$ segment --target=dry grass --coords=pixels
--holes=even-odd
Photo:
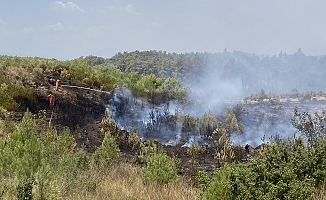
[[[326,198],[326,186],[324,183],[324,186],[316,190],[312,196],[312,199],[315,200],[325,200]]]
[[[104,176],[100,174],[94,174],[88,178],[100,180],[96,183],[94,182],[88,185],[95,186],[93,191],[89,190],[84,182],[78,185],[84,188],[80,188],[80,192],[76,191],[68,195],[66,195],[64,199],[102,199],[123,200],[127,199],[138,200],[142,199],[151,200],[171,199],[186,200],[192,200],[196,199],[195,191],[185,180],[181,180],[177,183],[170,185],[165,186],[159,185],[144,185],[141,178],[140,173],[140,168],[129,164],[122,163],[113,169]]]
[[[96,171],[90,169],[80,173],[72,180],[64,180],[62,177],[54,175],[50,180],[47,180],[48,184],[44,187],[44,195],[46,199],[83,200],[140,200],[170,200],[193,200],[197,199],[195,191],[189,184],[189,182],[182,179],[177,183],[170,185],[163,186],[161,185],[144,185],[140,175],[140,168],[129,164],[122,163],[117,166],[106,173]],[[0,181],[1,191],[5,191],[1,199],[16,199],[16,186],[18,185],[19,181],[16,176],[5,180]],[[38,183],[33,186],[33,195],[36,199],[40,198]]]

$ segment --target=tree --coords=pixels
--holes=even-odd
[[[225,112],[225,120],[227,129],[229,134],[236,132],[237,133],[242,133],[243,128],[241,123],[239,122],[238,121],[238,120],[234,112],[234,110],[228,109]]]
[[[222,123],[220,122],[219,122],[217,127],[213,132],[213,137],[218,140],[214,140],[214,144],[216,152],[215,154],[215,158],[217,159],[219,164],[233,161],[235,157],[234,152],[230,143],[229,136],[225,128],[222,127]]]
[[[217,126],[217,120],[213,113],[210,111],[204,113],[201,122],[201,133],[205,135],[205,136],[209,138],[211,137],[213,132]]]
[[[265,145],[263,154],[259,157],[254,159],[250,162],[245,164],[227,165],[215,171],[213,179],[208,188],[206,194],[206,199],[309,199],[315,188],[315,182],[313,176],[314,173],[309,166],[311,166],[313,160],[310,156],[308,150],[305,146],[302,137],[291,141],[288,147],[284,141],[278,144],[273,142]]]
[[[199,147],[197,143],[192,143],[191,147],[187,149],[187,152],[191,159],[190,162],[191,160],[192,166],[192,172],[194,169],[194,165],[196,161],[199,151]]]
[[[113,159],[117,158],[119,155],[120,150],[118,148],[115,141],[114,137],[111,136],[110,132],[106,132],[105,136],[102,142],[101,146],[96,149],[93,155],[94,162],[96,166],[100,169],[105,169],[109,167]]]
[[[167,94],[167,96],[166,100],[182,98],[181,97],[184,95],[185,91],[185,90],[182,86],[182,82],[174,78],[167,78],[160,87],[159,90]]]
[[[324,109],[319,115],[316,111],[313,116],[307,112],[299,113],[297,108],[295,108],[294,111],[294,115],[292,119],[291,120],[292,125],[307,138],[307,140],[310,146],[312,146],[314,141],[314,138],[318,138],[326,136],[325,135],[325,128],[326,116],[326,112]]]
[[[144,183],[154,183],[164,185],[164,184],[168,184],[174,182],[178,179],[177,168],[172,158],[171,158],[164,153],[160,152],[162,153],[155,153],[147,159],[147,166],[142,169],[141,174]]]
[[[10,174],[15,173],[20,177],[32,177],[41,165],[43,160],[42,158],[42,154],[44,147],[40,140],[36,137],[35,132],[35,123],[33,122],[32,115],[28,110],[24,115],[23,119],[14,132],[10,134],[6,145],[3,150],[3,154],[0,159],[2,160],[3,169]]]

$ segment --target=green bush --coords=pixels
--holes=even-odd
[[[211,182],[208,186],[205,193],[205,198],[208,200],[230,199],[231,199],[231,186],[230,175],[232,170],[233,170],[231,166],[225,165],[225,166],[221,168],[216,170],[214,173],[214,175]]]
[[[40,139],[44,145],[44,149],[43,154],[44,158],[54,167],[56,167],[59,163],[59,161],[63,155],[64,154],[68,152],[72,152],[74,151],[77,144],[76,143],[74,137],[70,134],[70,130],[67,128],[64,129],[63,133],[59,134],[57,132],[53,127],[48,127],[40,133]]]
[[[26,178],[19,182],[19,183],[16,188],[16,196],[18,200],[32,200],[33,198],[32,192],[34,180],[33,178]]]
[[[118,157],[120,151],[117,145],[113,136],[111,136],[110,132],[107,132],[100,147],[97,148],[93,155],[93,161],[97,168],[102,169],[108,168],[113,160],[114,159]]]
[[[2,132],[6,135],[8,135],[14,131],[16,127],[16,125],[13,121],[6,119],[2,122],[4,123],[1,125]]]
[[[216,170],[212,181],[207,189],[206,198],[209,199],[309,199],[314,191],[316,183],[314,177],[315,172],[320,170],[316,168],[313,159],[315,157],[312,153],[306,146],[302,138],[297,138],[297,139],[289,141],[289,145],[283,142],[277,143],[272,142],[265,145],[265,149],[261,156],[246,164],[239,164],[231,167],[227,166]]]
[[[35,97],[32,89],[30,88],[20,86],[9,84],[8,85],[4,83],[3,83],[0,88],[0,105],[4,108],[9,111],[14,111],[18,109],[19,105],[15,100],[15,98],[23,98],[27,99],[31,101],[35,101]]]
[[[201,170],[197,170],[194,175],[194,180],[195,186],[198,190],[199,197],[200,196],[202,196],[204,192],[206,192],[207,189],[211,181],[211,180],[208,175],[206,171]]]
[[[39,168],[37,172],[35,174],[35,190],[33,190],[33,195],[34,199],[42,199],[40,200],[47,199],[57,199],[58,188],[57,186],[58,184],[56,176],[54,176],[58,174],[58,170],[57,168],[53,168],[49,163],[43,163]]]
[[[164,153],[154,153],[152,156],[148,157],[147,162],[147,166],[142,169],[141,174],[142,178],[145,184],[146,183],[153,182],[159,184],[168,184],[174,182],[178,179],[177,168],[175,165],[175,163],[172,158],[171,158]]]
[[[9,139],[7,140],[7,144],[4,148],[0,156],[0,162],[3,168],[6,175],[15,174],[19,176],[19,177],[24,176],[30,177],[36,172],[38,168],[42,163],[42,152],[44,147],[40,140],[35,136],[35,125],[32,119],[32,115],[28,110],[24,116],[21,122],[15,130],[9,135]]]

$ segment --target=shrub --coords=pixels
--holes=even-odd
[[[145,163],[148,158],[149,157],[156,153],[163,152],[163,151],[160,146],[156,145],[153,139],[149,139],[151,140],[147,140],[145,143],[141,143],[140,146],[140,148],[139,155],[137,156],[140,162],[141,163]]]
[[[35,101],[35,97],[32,89],[30,88],[14,85],[10,84],[8,85],[4,83],[3,83],[0,88],[0,105],[4,108],[9,111],[14,111],[18,109],[19,105],[15,100],[15,99],[20,98],[28,99],[30,101]]]
[[[14,122],[7,119],[6,118],[3,122],[3,124],[1,126],[2,131],[4,135],[8,135],[14,131],[16,127],[16,124]]]
[[[207,189],[211,181],[211,180],[208,175],[207,172],[201,170],[197,170],[194,175],[195,185],[195,186],[198,190],[199,197],[200,196],[204,195],[203,194]]]
[[[232,168],[230,166],[226,165],[225,166],[219,169],[217,169],[214,173],[214,175],[211,182],[207,188],[205,194],[205,198],[208,200],[230,199],[231,199],[231,187],[230,176]]]
[[[4,167],[7,173],[14,173],[20,176],[25,175],[29,177],[35,173],[42,162],[42,152],[44,148],[43,144],[40,141],[35,135],[35,125],[32,119],[32,115],[28,110],[24,116],[21,122],[18,126],[16,130],[9,135],[9,139],[7,140],[7,144],[4,149],[0,157],[0,162]]]
[[[172,158],[171,158],[164,153],[154,153],[152,156],[148,157],[147,162],[147,166],[142,169],[141,174],[144,183],[148,183],[153,182],[159,184],[168,184],[173,182],[177,180],[178,179],[177,168],[175,165],[175,163]]]
[[[19,183],[17,187],[16,188],[16,196],[18,200],[32,200],[33,198],[32,192],[34,180],[33,178],[26,178],[19,182]]]
[[[36,172],[34,176],[35,178],[35,183],[34,181],[35,188],[33,191],[33,198],[36,199],[42,199],[40,200],[47,199],[57,199],[58,188],[58,184],[57,180],[55,176],[58,173],[57,168],[53,168],[49,163],[44,163],[39,168],[37,172]]]
[[[117,145],[113,136],[111,136],[110,132],[107,132],[100,147],[97,148],[93,155],[93,160],[96,167],[100,169],[104,169],[108,167],[111,163],[113,159],[118,157],[120,151]]]
[[[132,151],[134,152],[138,152],[140,150],[141,146],[142,143],[137,131],[138,130],[132,130],[130,134],[129,135],[128,140],[128,144]]]
[[[294,140],[289,140],[288,144],[282,141],[279,143],[271,142],[270,144],[266,144],[263,154],[259,157],[246,164],[239,164],[231,166],[227,166],[216,170],[212,181],[209,186],[205,195],[206,199],[309,199],[314,191],[317,182],[314,177],[318,178],[323,176],[322,166],[316,165],[314,159],[318,157],[313,154],[314,151],[309,150],[301,137]],[[320,174],[317,173],[319,170]]]

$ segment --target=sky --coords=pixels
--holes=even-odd
[[[207,52],[211,53],[222,52],[225,48],[229,51],[243,51],[247,53],[270,55],[277,55],[281,52],[291,54],[301,48],[304,54],[317,56],[326,54],[326,1],[322,0],[216,0],[94,0],[54,1],[50,0],[0,0],[0,55],[34,56],[64,60],[69,60],[83,56],[94,55],[109,58],[119,52],[124,52],[154,50],[179,53],[194,52]]]

